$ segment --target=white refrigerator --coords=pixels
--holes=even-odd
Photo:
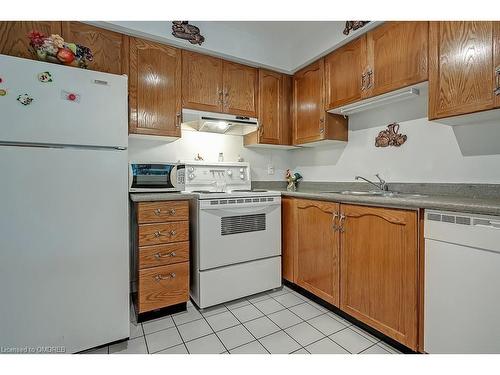
[[[126,338],[129,334],[129,274],[127,152],[128,134],[127,77],[0,55],[0,340],[0,353],[36,353],[59,352],[72,353]]]

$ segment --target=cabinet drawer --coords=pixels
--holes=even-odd
[[[189,241],[189,221],[183,221],[181,222],[146,224],[138,225],[138,232],[139,246],[155,245],[159,244],[176,242]]]
[[[137,220],[139,224],[148,223],[179,221],[189,220],[189,206],[187,201],[166,201],[164,202],[142,202],[138,203],[137,216]]]
[[[138,293],[139,309],[139,313],[141,313],[161,308],[188,301],[189,297],[189,262],[156,267],[139,271],[139,289]]]
[[[161,245],[147,246],[139,248],[139,269],[142,269],[184,262],[189,261],[189,242],[180,242],[176,243],[166,244]]]

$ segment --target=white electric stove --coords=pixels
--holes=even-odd
[[[261,190],[251,190],[250,167],[248,163],[218,163],[186,162],[186,177],[185,192],[197,194],[198,199],[191,201],[192,252],[191,257],[191,297],[200,308],[205,308],[264,291],[281,287],[281,192]]]

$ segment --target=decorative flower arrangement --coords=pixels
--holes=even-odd
[[[28,34],[32,51],[39,60],[54,63],[76,66],[83,68],[88,68],[88,62],[93,61],[93,55],[90,49],[87,47],[73,43],[67,43],[60,35],[54,34],[47,36],[37,31],[33,31]]]

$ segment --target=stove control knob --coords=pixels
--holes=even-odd
[[[240,174],[240,179],[244,180],[245,179],[245,175],[244,174]]]
[[[244,168],[240,168],[239,171],[242,175],[244,172]]]
[[[194,170],[194,168],[193,167],[189,167],[188,170],[189,172],[193,172]]]
[[[228,176],[232,176],[232,172],[233,173],[231,170],[227,170],[227,174]]]
[[[194,179],[195,175],[191,173],[192,174],[189,174],[188,178],[190,179]]]

